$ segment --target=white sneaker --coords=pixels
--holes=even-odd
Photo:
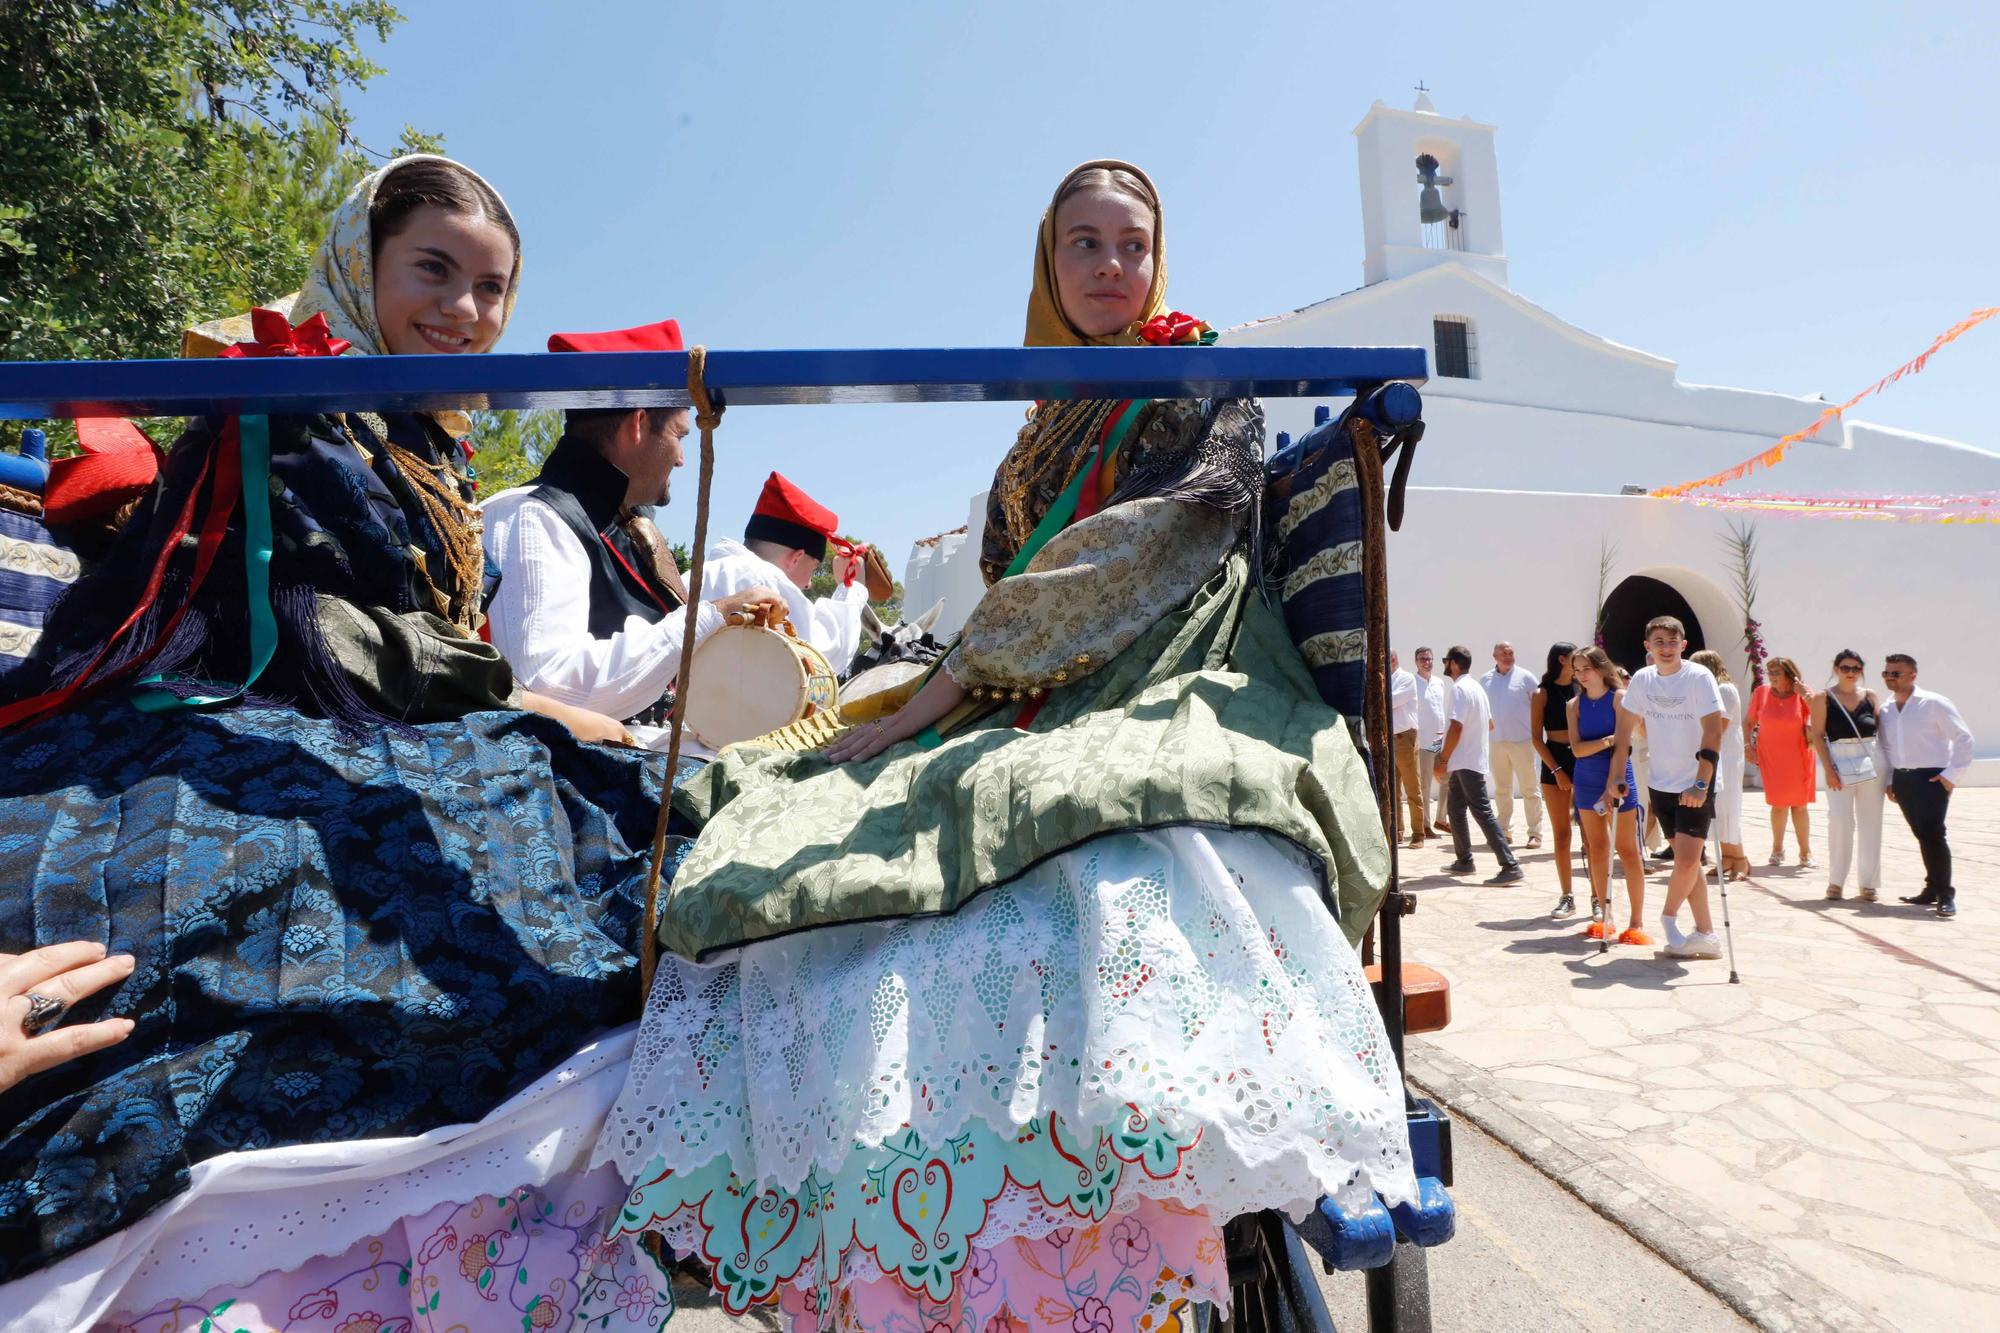
[[[1664,951],[1667,956],[1676,958],[1718,960],[1724,955],[1720,935],[1712,931],[1706,932],[1696,931],[1686,936],[1684,941],[1678,944],[1669,944]]]

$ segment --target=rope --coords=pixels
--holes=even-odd
[[[642,1006],[649,995],[658,960],[657,925],[663,860],[675,778],[678,769],[701,595],[714,459],[713,434],[725,410],[719,397],[712,399],[705,382],[705,346],[697,345],[689,350],[688,388],[700,433],[700,461],[695,524],[687,586],[682,650],[676,676],[676,698],[670,719],[670,739],[665,785],[654,833],[648,877],[641,952]]]
[[[1384,830],[1395,848],[1396,784],[1393,777],[1394,752],[1388,682],[1389,649],[1384,467],[1380,432],[1358,414],[1350,426],[1363,518],[1363,565],[1365,620],[1365,653],[1364,734],[1375,755],[1378,777],[1375,793]]]

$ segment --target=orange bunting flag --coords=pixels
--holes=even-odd
[[[1836,420],[1862,400],[1881,391],[1906,376],[1921,372],[1936,352],[1968,331],[2000,313],[2000,306],[1978,309],[1937,337],[1925,351],[1838,406],[1827,407],[1809,427],[1784,437],[1767,450],[1724,471],[1696,480],[1653,490],[1650,494],[1656,498],[1684,499],[1695,492],[1711,490],[1741,478],[1759,467],[1770,467],[1783,460],[1792,446],[1815,435],[1830,422]]]

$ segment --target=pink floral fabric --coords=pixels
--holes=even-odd
[[[1002,1240],[989,1249],[977,1247],[947,1300],[935,1301],[888,1276],[843,1282],[830,1296],[816,1288],[781,1287],[780,1307],[797,1331],[830,1328],[838,1333],[962,1333],[1177,1333],[1195,1327],[1195,1306],[1208,1303],[1226,1309],[1230,1292],[1220,1227],[1203,1211],[1148,1197],[1133,1211],[1092,1226],[1056,1229],[1039,1237]],[[821,1300],[833,1303],[822,1320]]]
[[[658,1330],[673,1313],[669,1276],[630,1238],[607,1237],[626,1190],[615,1171],[607,1167],[502,1197],[489,1195],[406,1219],[390,1232],[362,1240],[340,1255],[313,1259],[298,1268],[266,1274],[249,1283],[162,1301],[149,1310],[123,1313],[98,1328],[113,1333],[232,1333],[236,1330],[282,1330],[286,1333],[442,1333],[449,1329],[566,1330],[575,1327]]]

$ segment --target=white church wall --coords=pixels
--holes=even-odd
[[[1825,404],[1776,393],[1679,383],[1673,361],[1596,339],[1457,269],[1444,267],[1226,333],[1226,340],[1237,345],[1432,345],[1432,318],[1443,313],[1470,317],[1478,347],[1478,379],[1432,377],[1424,388],[1426,429],[1418,475],[1452,486],[1614,493],[1629,484],[1656,488],[1729,468],[1819,418]],[[1754,473],[1731,489],[1888,494],[2000,489],[2000,457],[1969,446],[1869,425],[1837,422],[1795,446],[1780,470]],[[1265,404],[1271,429],[1298,434],[1311,427],[1312,402],[1272,399]]]
[[[965,532],[944,535],[934,545],[913,547],[903,578],[905,613],[913,616],[923,614],[941,598],[945,605],[932,633],[941,640],[958,632],[985,591],[985,581],[979,566],[980,535],[984,529],[988,493],[982,492],[972,498],[967,511]]]
[[[1524,663],[1539,672],[1552,642],[1589,642],[1596,603],[1600,539],[1617,543],[1612,583],[1631,575],[1650,575],[1674,586],[1692,605],[1707,638],[1740,683],[1747,679],[1740,615],[1730,598],[1725,535],[1730,513],[1628,497],[1412,487],[1402,531],[1389,537],[1392,640],[1407,665],[1416,646],[1468,645],[1478,671],[1489,667],[1494,642],[1510,640]],[[1816,689],[1828,678],[1834,653],[1848,648],[1863,654],[1874,689],[1884,654],[1900,650],[1918,658],[1922,685],[1953,698],[1975,734],[1979,760],[1968,782],[2000,786],[2000,695],[1990,688],[2000,651],[2000,616],[1971,608],[1992,608],[1992,539],[1979,529],[1915,524],[1773,519],[1758,523],[1760,588],[1756,606],[1768,652],[1793,658]]]

